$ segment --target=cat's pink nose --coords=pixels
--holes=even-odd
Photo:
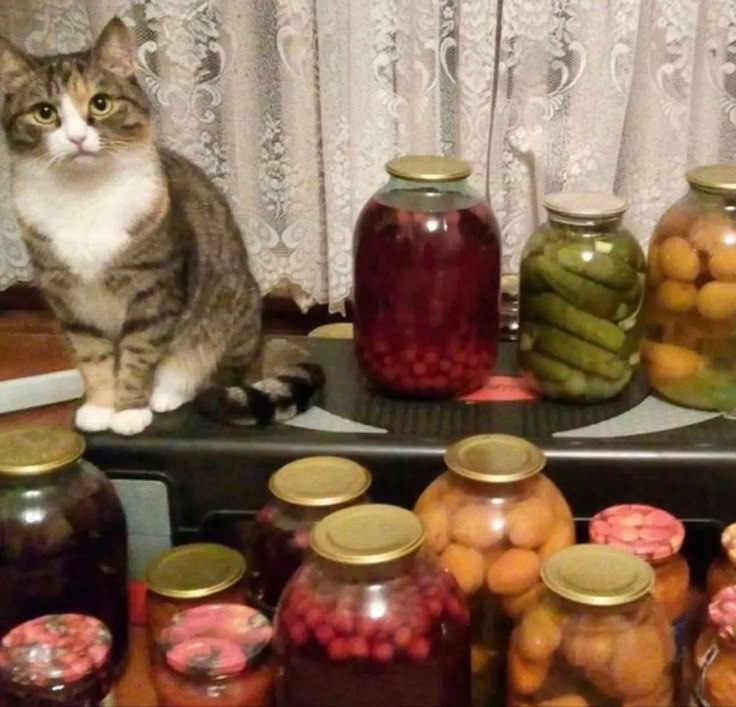
[[[84,142],[86,136],[70,135],[68,137],[69,140],[78,146],[81,147],[83,142]]]

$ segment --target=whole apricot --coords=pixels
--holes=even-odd
[[[475,549],[452,543],[445,548],[440,557],[442,564],[455,578],[463,592],[468,595],[475,593],[481,586],[483,582],[484,567],[482,554]]]
[[[520,548],[511,548],[503,553],[488,569],[486,578],[488,586],[491,592],[504,595],[518,595],[531,588],[538,580],[541,562],[538,555],[531,550]]]

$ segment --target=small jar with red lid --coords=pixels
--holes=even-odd
[[[366,502],[368,490],[372,480],[369,471],[361,465],[349,459],[332,456],[315,456],[296,460],[280,468],[270,477],[269,488],[272,498],[259,512],[246,544],[245,553],[247,559],[246,580],[249,602],[270,615],[274,613],[281,594],[290,577],[302,563],[309,546],[309,534],[315,523],[336,510]]]
[[[721,555],[712,561],[708,569],[706,583],[707,597],[711,601],[721,589],[736,584],[736,523],[732,523],[724,530],[721,536],[721,543],[722,551]]]
[[[649,563],[654,571],[654,583],[651,596],[660,604],[673,627],[678,653],[681,657],[684,648],[690,580],[689,564],[680,551],[685,537],[684,523],[666,511],[646,504],[622,504],[605,509],[594,516],[589,523],[589,533],[592,543],[612,545],[631,552]]]
[[[0,703],[5,707],[93,707],[113,704],[111,693],[113,678],[111,659],[112,636],[107,627],[94,617],[70,613],[45,615],[20,624],[5,635],[0,644]]]
[[[230,604],[203,604],[174,615],[158,638],[156,655],[152,667],[152,678],[160,707],[268,707],[272,704],[273,672],[270,649],[272,629],[268,619],[252,607]]]

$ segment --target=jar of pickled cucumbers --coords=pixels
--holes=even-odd
[[[503,702],[502,690],[507,643],[512,621],[535,602],[541,589],[539,573],[542,562],[556,551],[573,543],[575,538],[573,519],[569,506],[555,485],[541,472],[546,460],[539,449],[522,439],[506,435],[487,434],[466,438],[450,446],[444,455],[448,470],[431,483],[418,499],[414,509],[424,526],[428,546],[439,556],[441,562],[455,577],[471,604],[473,704],[477,706]]]
[[[584,707],[602,705],[624,705],[628,707],[666,707],[673,704],[673,667],[675,651],[673,636],[663,611],[650,595],[655,573],[648,564],[628,552],[611,546],[577,545],[559,551],[544,563],[541,576],[546,589],[538,603],[526,613],[511,635],[508,664],[509,707],[546,706]]]
[[[722,550],[721,555],[713,560],[708,568],[706,582],[707,599],[712,600],[719,591],[728,586],[736,584],[736,523],[732,523],[724,530],[721,536],[721,544]]]
[[[454,579],[423,546],[425,538],[418,518],[406,509],[380,504],[365,504],[333,512],[314,527],[310,538],[313,554],[288,582],[276,615],[274,645],[278,664],[276,696],[278,707],[386,707],[390,705],[420,707],[468,707],[470,703],[469,608]]]
[[[483,385],[496,360],[500,311],[500,241],[498,225],[486,201],[469,186],[470,165],[458,159],[434,155],[410,155],[391,160],[385,167],[391,178],[365,205],[356,223],[354,245],[354,281],[355,349],[360,368],[373,388],[386,393],[410,397],[447,398],[473,391]]]
[[[692,169],[686,175],[690,191],[665,213],[655,227],[649,249],[647,285],[644,312],[646,335],[641,347],[642,360],[653,388],[665,398],[685,406],[729,412],[736,408],[736,165],[712,165]]]
[[[640,334],[638,323],[644,280],[644,257],[637,240],[621,223],[627,202],[617,196],[594,192],[563,192],[548,195],[544,201],[549,220],[536,230],[527,241],[521,256],[519,310],[519,368],[529,384],[547,398],[566,401],[587,402],[607,400],[619,394],[629,382],[637,365]]]

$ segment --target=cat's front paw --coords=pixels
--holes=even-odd
[[[110,429],[115,432],[122,435],[129,436],[137,434],[141,432],[150,425],[153,419],[153,414],[150,408],[127,409],[114,412],[110,424]]]
[[[90,403],[86,403],[77,409],[75,416],[75,424],[78,429],[87,432],[96,432],[106,430],[110,427],[111,421],[115,412],[112,407],[101,406]]]

